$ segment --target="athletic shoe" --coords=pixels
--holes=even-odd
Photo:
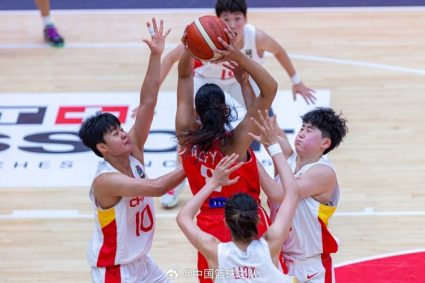
[[[46,42],[55,47],[63,47],[64,45],[64,41],[63,37],[59,34],[56,28],[53,24],[48,24],[44,29],[44,37]]]
[[[184,179],[178,186],[172,190],[168,192],[160,198],[160,202],[163,208],[173,208],[178,205],[179,200],[179,196],[185,187],[186,186],[186,182]]]

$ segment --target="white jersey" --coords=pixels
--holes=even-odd
[[[327,205],[319,202],[312,197],[307,197],[301,200],[297,207],[292,226],[287,239],[284,243],[282,250],[287,257],[297,260],[302,260],[326,254],[335,253],[338,248],[338,241],[330,232],[327,227],[329,219],[334,213],[339,202],[340,194],[340,189],[337,183],[330,201]],[[317,162],[307,164],[298,171],[294,173],[294,177],[298,177],[314,166],[320,164],[326,165],[335,170],[331,163],[322,156]],[[293,172],[296,170],[296,152],[287,160]]]
[[[147,254],[151,249],[155,226],[154,219],[154,207],[152,197],[122,197],[118,203],[113,207],[108,209],[101,209],[96,203],[92,187],[90,191],[90,198],[93,204],[95,219],[95,229],[88,249],[87,256],[90,265],[96,267],[105,267],[130,263]],[[146,176],[143,165],[135,158],[131,155],[129,159],[132,172],[135,178],[146,178]],[[98,166],[95,178],[102,174],[107,173],[118,172],[111,164],[104,160],[98,164]]]
[[[203,61],[201,66],[195,67],[194,71],[195,93],[204,83],[213,83],[218,85],[238,104],[235,106],[244,106],[244,103],[239,83],[236,80],[232,71],[224,67],[222,63],[217,64]],[[256,44],[256,31],[255,27],[247,23],[244,27],[244,43],[241,51],[259,64],[263,64],[263,58],[258,55]],[[250,77],[250,81],[256,94],[259,95],[259,88]],[[227,103],[232,104],[232,100],[226,97]]]
[[[259,240],[253,240],[248,246],[246,251],[241,251],[233,242],[221,243],[218,246],[218,269],[216,272],[216,283],[244,282],[257,283],[263,282],[266,283],[275,282],[284,283],[295,282],[294,277],[285,275],[273,264],[268,245],[264,238],[260,238]]]

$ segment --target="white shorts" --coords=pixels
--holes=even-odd
[[[153,261],[149,256],[143,256],[138,259],[128,264],[121,265],[110,267],[92,267],[91,274],[92,272],[92,282],[97,283],[113,282],[114,283],[168,283],[170,282],[165,275]]]
[[[297,260],[287,256],[288,255],[284,255],[285,263],[288,269],[288,275],[296,277],[296,283],[302,283],[306,282],[311,283],[335,283],[335,279],[332,261],[330,256],[324,256],[323,258],[320,256],[315,257],[304,260]]]

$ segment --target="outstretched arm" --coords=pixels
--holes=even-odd
[[[117,203],[121,197],[137,197],[141,196],[154,197],[162,195],[174,188],[184,179],[185,175],[184,171],[181,167],[163,176],[153,179],[142,179],[129,177],[120,173],[107,173],[99,175],[93,182],[94,193],[95,195],[96,201],[100,207],[106,209],[111,207]]]
[[[248,113],[241,123],[235,129],[233,138],[229,146],[225,151],[227,153],[235,152],[239,154],[242,160],[246,158],[246,151],[253,139],[246,134],[248,132],[256,132],[257,130],[248,117],[252,116],[257,117],[257,110],[262,109],[269,109],[276,94],[277,88],[277,83],[271,75],[260,65],[242,53],[241,53],[239,49],[235,47],[234,42],[235,37],[233,33],[226,29],[225,30],[230,40],[230,44],[226,43],[221,38],[217,38],[227,50],[220,51],[224,56],[224,58],[220,60],[234,61],[250,75],[259,87],[260,91],[259,95],[252,104],[252,107],[248,108]]]
[[[158,28],[155,17],[152,20],[152,26],[148,21],[147,25],[149,29],[153,29],[153,33],[151,36],[151,40],[144,39],[143,41],[148,45],[150,52],[149,61],[146,74],[141,88],[140,95],[139,105],[136,117],[135,123],[129,132],[130,137],[135,144],[137,150],[140,150],[143,154],[143,148],[147,138],[151,125],[153,119],[154,111],[156,105],[159,88],[160,63],[161,55],[164,49],[165,39],[171,30],[169,30],[163,34],[163,20],[160,21],[160,25]]]
[[[259,112],[260,121],[253,119],[254,122],[260,131],[260,135],[249,134],[268,148],[268,151],[271,156],[279,174],[281,180],[282,186],[286,188],[285,192],[285,196],[273,223],[267,231],[264,237],[268,243],[272,258],[276,257],[279,253],[284,242],[288,235],[299,199],[299,191],[297,182],[287,162],[277,141],[277,136],[273,125],[275,117],[268,117],[268,111]]]
[[[184,52],[184,45],[180,42],[177,46],[164,56],[162,62],[161,60],[160,80],[160,85],[163,85],[162,84],[169,73],[174,64],[179,61],[179,60],[181,56]]]
[[[160,71],[160,86],[162,85],[165,79],[169,73],[174,64],[177,62],[184,51],[184,47],[182,44],[178,44],[177,46],[164,56],[161,62]],[[138,107],[137,107],[132,110],[131,117],[134,118],[136,117],[138,111]]]
[[[176,125],[176,134],[180,144],[184,144],[185,140],[181,135],[185,134],[188,131],[196,129],[197,125],[196,120],[196,113],[194,107],[193,95],[194,90],[193,79],[193,72],[194,60],[187,50],[185,50],[179,61],[178,68],[177,100]]]
[[[313,103],[314,105],[316,98],[314,95],[315,91],[305,86],[301,80],[299,75],[296,71],[287,53],[283,47],[275,40],[269,35],[260,29],[256,29],[256,41],[257,49],[262,53],[265,51],[272,53],[280,64],[285,70],[290,78],[292,83],[292,88],[294,100],[296,99],[296,95],[299,94],[303,97],[307,104]]]
[[[267,172],[261,163],[257,160],[257,166],[259,175],[260,185],[260,186],[266,195],[267,197],[267,201],[269,205],[280,204],[283,199],[284,195],[284,191],[282,190],[281,185],[276,182]]]
[[[225,157],[217,164],[212,177],[207,179],[203,188],[196,194],[193,197],[181,210],[177,216],[177,222],[180,228],[194,247],[204,255],[210,264],[210,268],[215,268],[218,266],[217,247],[220,242],[217,238],[201,230],[193,221],[193,219],[198,212],[202,204],[214,190],[221,186],[227,186],[235,183],[239,180],[239,176],[233,179],[229,179],[229,175],[234,171],[240,167],[243,163],[234,164],[238,158],[238,154],[234,154]]]

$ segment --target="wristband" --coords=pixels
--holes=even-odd
[[[270,156],[272,156],[272,157],[280,153],[282,153],[282,150],[279,144],[278,143],[274,143],[276,144],[273,144],[267,147],[267,149],[269,152]]]
[[[293,85],[297,85],[297,84],[301,83],[301,79],[299,75],[297,74],[299,73],[295,73],[294,75],[290,77],[291,81]]]

